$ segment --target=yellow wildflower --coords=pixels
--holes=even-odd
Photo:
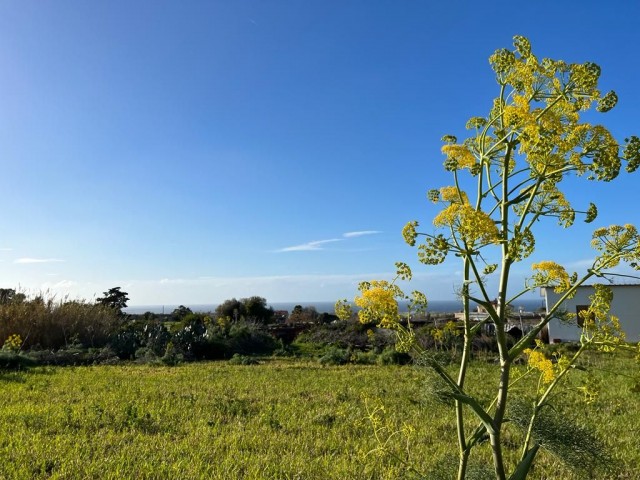
[[[442,148],[442,153],[447,155],[447,159],[455,164],[459,169],[466,168],[471,169],[477,162],[472,152],[464,145],[455,144],[453,145],[444,145]]]
[[[499,242],[499,233],[496,225],[489,215],[482,211],[478,211],[467,204],[459,204],[453,203],[442,211],[434,218],[433,223],[437,227],[449,226],[458,232],[463,240],[471,245],[477,242],[485,244]]]
[[[504,107],[503,114],[503,118],[504,124],[517,128],[521,128],[527,125],[535,122],[535,118],[530,112],[529,102],[522,96],[518,95],[514,95],[513,100],[513,104],[507,105]]]
[[[440,188],[440,196],[443,201],[454,203],[469,203],[467,194],[463,191],[454,186],[446,186]],[[462,197],[462,202],[460,201]]]
[[[569,275],[562,266],[552,261],[543,261],[532,265],[532,269],[540,271],[534,275],[534,279],[537,285],[542,286],[555,286],[554,291],[558,293],[568,290],[571,286],[571,281]]]
[[[359,318],[362,323],[368,323],[372,321],[377,321],[382,327],[391,327],[395,325],[399,318],[399,313],[398,304],[396,298],[396,292],[393,285],[386,281],[377,281],[373,281],[364,283],[360,287],[363,295],[355,298],[355,304],[362,309],[358,313]]]
[[[336,314],[340,320],[349,320],[352,315],[352,310],[351,306],[345,298],[336,302],[334,309]]]
[[[542,381],[545,385],[550,383],[556,378],[556,373],[552,361],[541,352],[537,350],[527,349],[523,352],[528,356],[528,365],[533,368],[541,372],[542,376]]]
[[[23,342],[19,334],[13,334],[6,339],[2,348],[4,350],[15,352],[18,352],[21,348]]]

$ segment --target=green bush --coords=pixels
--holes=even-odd
[[[394,347],[386,347],[381,353],[378,357],[378,365],[405,365],[411,362],[412,360],[411,356],[407,353],[402,352],[398,352]]]
[[[351,352],[349,350],[336,347],[330,347],[326,352],[318,361],[323,365],[342,365],[347,364],[350,360],[351,356]]]
[[[239,365],[257,365],[259,364],[258,360],[252,357],[236,353],[236,354],[233,355],[229,361],[230,364]]]
[[[69,348],[54,350],[32,350],[23,354],[37,365],[50,365],[61,366],[82,365],[105,364],[111,364],[118,363],[119,359],[116,353],[108,347],[97,349],[87,349],[76,345]]]
[[[355,351],[351,356],[351,362],[355,364],[366,365],[374,365],[378,363],[379,356],[373,351],[364,352],[362,351]]]
[[[31,358],[21,353],[7,350],[0,350],[0,370],[22,370],[30,367],[36,365],[36,362]]]

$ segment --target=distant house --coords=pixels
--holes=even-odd
[[[613,293],[613,299],[611,305],[610,314],[619,318],[620,324],[626,335],[626,340],[630,342],[640,342],[640,284],[628,284],[626,285],[609,285]],[[570,342],[579,341],[582,329],[578,324],[578,319],[574,318],[570,321],[561,321],[554,317],[548,324],[548,338],[551,343],[560,342]],[[574,297],[563,302],[560,308],[565,312],[576,314],[590,306],[590,297],[594,292],[593,286],[579,286]],[[562,294],[555,293],[553,287],[542,287],[542,294],[545,298],[546,312],[550,310],[560,298]]]
[[[540,321],[542,317],[539,312],[527,312],[521,307],[516,311],[508,312],[504,331],[517,340],[525,334],[529,333]],[[469,313],[469,319],[472,324],[481,322],[485,322],[481,330],[486,334],[491,335],[495,335],[495,326],[489,318],[489,314],[484,307],[477,305],[476,310]],[[464,321],[465,315],[462,311],[455,314],[455,319],[459,321]],[[491,301],[494,308],[498,308],[498,300]]]
[[[273,313],[273,322],[281,324],[286,323],[289,315],[289,312],[286,310],[275,310]]]

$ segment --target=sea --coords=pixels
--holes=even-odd
[[[295,306],[299,305],[303,307],[314,307],[318,313],[334,313],[335,302],[326,301],[308,302],[271,302],[267,304],[275,310],[284,310],[291,312]],[[458,300],[434,300],[429,302],[427,310],[431,313],[452,313],[462,311],[462,303]],[[181,305],[171,305],[141,305],[131,306],[125,309],[125,312],[131,314],[142,314],[146,312],[150,312],[158,314],[168,314]],[[537,298],[528,298],[518,299],[513,305],[514,310],[524,312],[533,312],[544,308],[544,300],[538,296]],[[194,312],[214,312],[218,304],[187,304],[183,305],[189,308]],[[400,308],[401,312],[407,310],[407,304],[400,303]],[[471,308],[475,308],[474,304]]]

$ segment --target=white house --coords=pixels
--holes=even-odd
[[[629,284],[627,285],[607,285],[612,289],[613,297],[610,310],[610,314],[619,318],[621,327],[626,335],[626,340],[630,342],[640,342],[640,284]],[[580,339],[581,330],[575,318],[568,322],[562,322],[554,317],[548,324],[548,338],[551,343],[576,341]],[[559,309],[576,314],[590,305],[589,296],[593,295],[594,287],[585,285],[578,287],[575,297],[565,301]],[[542,294],[545,298],[546,312],[550,310],[560,298],[562,294],[555,293],[553,287],[542,287]]]

